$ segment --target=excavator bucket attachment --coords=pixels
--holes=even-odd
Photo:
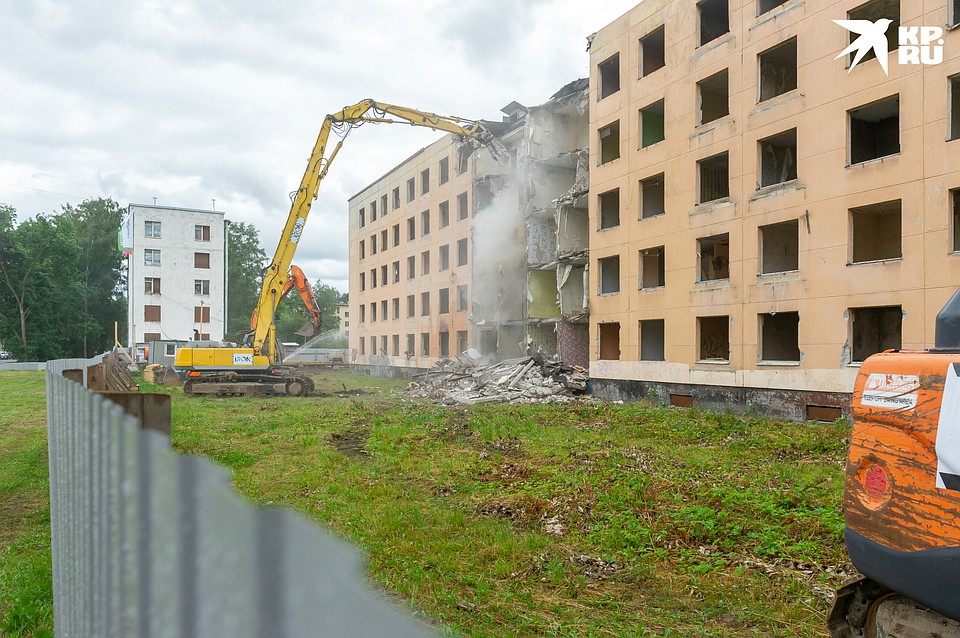
[[[311,321],[309,321],[294,333],[307,338],[315,337],[320,334],[320,330],[318,325]]]

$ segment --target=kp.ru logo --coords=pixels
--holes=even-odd
[[[898,30],[898,63],[902,65],[930,65],[942,63],[943,58],[943,28],[932,26],[906,27],[900,26]],[[888,52],[886,32],[892,20],[884,18],[873,22],[866,20],[832,20],[838,25],[860,36],[833,59],[838,59],[852,52],[857,51],[847,72],[854,68],[872,48],[885,74],[888,74],[887,58]]]

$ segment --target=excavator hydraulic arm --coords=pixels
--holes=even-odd
[[[322,319],[322,311],[318,306],[312,288],[302,270],[297,265],[291,265],[289,276],[282,289],[280,299],[284,299],[292,289],[296,289],[302,300],[309,316],[309,322],[296,332],[302,336],[309,338],[320,335]],[[259,313],[255,309],[251,315],[250,322],[250,331],[256,331]]]

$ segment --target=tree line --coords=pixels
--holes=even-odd
[[[126,344],[127,315],[126,272],[123,255],[118,247],[117,234],[126,210],[110,198],[88,199],[77,205],[64,204],[59,212],[38,214],[18,221],[17,210],[0,202],[0,344],[17,359],[23,361],[41,361],[60,358],[89,357],[113,348],[116,323],[120,342]],[[256,226],[244,223],[229,223],[228,227],[228,303],[225,339],[249,329],[249,316],[257,302],[262,273],[267,261]],[[297,295],[292,295],[278,311],[278,335],[281,340],[294,340],[293,334],[307,318]],[[323,330],[337,329],[336,305],[346,296],[326,284],[314,282],[317,301],[324,313]]]

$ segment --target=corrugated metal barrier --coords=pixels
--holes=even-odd
[[[203,458],[173,453],[165,436],[140,428],[137,420],[82,385],[62,376],[63,370],[85,369],[95,360],[60,360],[47,365],[47,401],[55,627],[57,638],[120,637],[154,637],[431,636],[433,631],[370,589],[358,553],[292,512],[253,506],[230,487],[230,473]]]

